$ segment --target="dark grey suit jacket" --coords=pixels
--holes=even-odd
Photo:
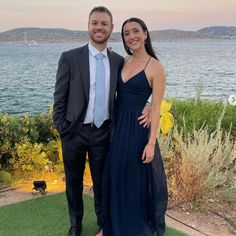
[[[66,52],[63,52],[60,59],[58,64],[58,68],[56,78],[55,90],[54,95],[53,118],[53,122],[59,133],[62,135],[68,132],[78,132],[82,125],[85,118],[86,113],[89,101],[90,78],[89,71],[89,54],[88,45],[78,48],[76,48]],[[109,110],[110,118],[113,119],[114,102],[116,90],[117,79],[119,75],[123,65],[124,61],[123,57],[115,53],[108,50],[108,54],[110,65],[110,83],[109,106]]]

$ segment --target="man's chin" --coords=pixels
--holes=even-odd
[[[94,42],[98,44],[102,44],[106,43],[108,39],[93,39]]]
[[[99,44],[103,44],[107,42],[109,38],[109,37],[100,38],[92,37],[90,36],[91,39],[94,43]]]

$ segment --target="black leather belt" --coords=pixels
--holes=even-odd
[[[105,120],[101,126],[101,127],[105,127],[109,125],[110,125],[111,121],[110,119],[106,120]],[[92,128],[97,128],[95,124],[92,122],[93,123],[88,123],[82,125],[84,126],[88,126]]]

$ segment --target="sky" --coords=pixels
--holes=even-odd
[[[87,30],[88,14],[93,7],[102,5],[108,7],[113,14],[114,22],[114,31],[119,32],[123,21],[133,16],[138,17],[144,20],[150,30],[176,29],[187,30],[197,30],[204,27],[221,25],[230,26],[236,26],[236,0],[122,0],[105,0],[101,1],[85,0],[0,0],[0,32],[6,31],[14,28],[27,27],[60,28],[65,28],[75,30]]]

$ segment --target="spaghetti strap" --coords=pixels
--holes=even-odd
[[[145,70],[148,64],[151,59],[151,55],[150,57],[143,70]]]

